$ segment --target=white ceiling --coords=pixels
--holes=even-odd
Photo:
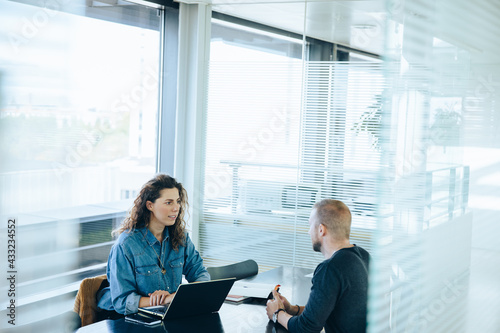
[[[383,1],[377,0],[342,1],[328,0],[305,1],[301,0],[251,1],[239,0],[212,0],[213,10],[222,13],[237,17],[316,38],[349,46],[373,53],[382,54],[384,44],[383,40],[385,16]]]
[[[500,34],[500,2],[496,0],[485,0],[481,2],[464,0],[419,1],[409,0],[403,1],[375,0],[176,0],[187,3],[203,3],[212,4],[212,9],[215,11],[323,40],[341,44],[376,54],[387,54],[392,46],[398,48],[396,39],[402,38],[400,31],[403,27],[403,23],[416,17],[423,22],[432,22],[434,36],[453,48],[463,51],[469,52],[474,63],[489,64],[500,64],[500,44],[497,39]],[[414,28],[412,33],[425,34],[431,30],[421,32]],[[397,4],[392,8],[385,7],[390,3]],[[410,44],[415,42],[409,39]]]

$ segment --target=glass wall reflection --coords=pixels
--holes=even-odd
[[[160,17],[157,11],[135,5],[106,6],[97,2],[54,2],[31,5],[19,2],[1,0],[0,6],[0,201],[2,253],[7,252],[7,222],[10,217],[16,220],[16,253],[14,270],[16,275],[16,328],[26,331],[31,329],[29,324],[44,319],[49,319],[73,308],[74,296],[82,278],[103,273],[112,242],[111,230],[120,222],[140,186],[155,173],[156,156],[160,45]],[[0,316],[5,317],[8,299],[2,297]],[[1,278],[2,295],[7,295],[8,280]],[[2,319],[0,326],[2,330],[11,327]],[[7,270],[6,263],[1,261],[2,272]],[[42,325],[32,332],[42,330]],[[53,325],[46,330],[53,332]]]

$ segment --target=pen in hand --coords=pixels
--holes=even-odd
[[[274,293],[270,292],[267,298],[269,300],[270,300],[274,299],[273,294]],[[275,291],[279,292],[280,285],[278,284],[277,284],[274,289]]]

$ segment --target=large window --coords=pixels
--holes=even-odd
[[[2,99],[1,108],[1,146],[0,181],[2,185],[1,209],[3,214],[18,214],[48,209],[120,200],[130,196],[129,190],[137,189],[143,179],[155,171],[156,147],[156,123],[158,104],[159,18],[136,6],[121,7],[81,8],[83,12],[107,16],[122,14],[124,22],[119,23],[101,19],[6,1],[2,1],[0,70]],[[127,14],[143,15],[157,22],[149,22],[141,27],[125,21]]]
[[[217,21],[213,25],[209,74],[209,91],[206,130],[204,178],[204,191],[203,216],[200,225],[200,249],[208,265],[221,264],[251,258],[259,261],[260,267],[271,266],[277,259],[270,253],[267,261],[260,260],[270,245],[281,237],[292,236],[286,230],[294,227],[293,217],[277,213],[281,208],[281,191],[286,186],[293,186],[297,178],[297,157],[299,152],[302,63],[300,58],[302,45],[301,39],[285,39],[273,34],[267,34]]]
[[[119,6],[96,1],[74,2],[62,1],[42,2],[31,5],[18,1],[1,0],[0,5],[0,207],[3,228],[8,217],[17,220],[17,289],[18,325],[22,325],[72,309],[74,294],[82,277],[103,273],[112,242],[110,231],[119,223],[141,185],[156,172],[157,122],[158,113],[161,16],[157,10],[119,1]],[[1,316],[5,317],[5,307],[3,302]],[[8,234],[2,229],[1,236]]]
[[[312,205],[321,198],[336,198],[345,201],[354,213],[353,236],[354,242],[369,249],[375,222],[375,187],[376,173],[381,163],[378,139],[381,96],[384,84],[380,63],[369,60],[353,62],[309,61],[302,59],[302,48],[306,48],[306,56],[321,43],[287,36],[214,20],[212,31],[208,102],[206,114],[206,136],[204,144],[204,181],[203,214],[200,223],[200,249],[208,265],[216,265],[252,258],[264,269],[281,265],[291,265],[314,268],[322,258],[320,254],[312,252],[307,223]]]

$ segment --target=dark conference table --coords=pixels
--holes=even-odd
[[[143,325],[126,322],[125,319],[111,320],[105,320],[80,328],[76,333],[95,333],[99,332],[122,333],[148,332],[155,333],[213,333],[225,332],[230,333],[263,332],[287,332],[283,327],[268,320],[265,309],[265,300],[257,299],[248,299],[242,303],[236,304],[224,302],[219,312],[208,315],[188,317],[180,319],[165,321],[160,325],[149,327]],[[259,284],[281,284],[283,295],[293,304],[306,305],[311,285],[311,276],[314,270],[294,267],[279,267],[244,280],[244,281]]]

